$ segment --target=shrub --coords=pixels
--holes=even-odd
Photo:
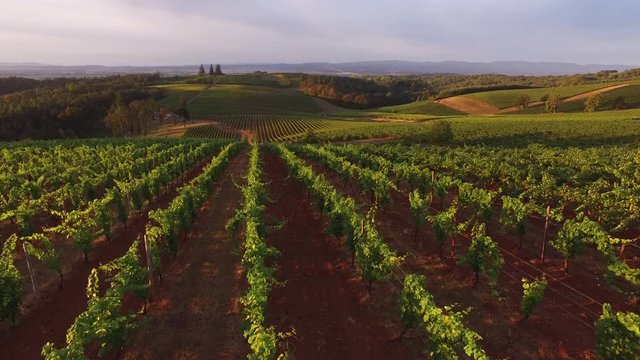
[[[453,140],[453,135],[454,137],[453,131],[449,122],[440,120],[436,121],[432,124],[431,133],[431,140],[435,143],[447,143]]]

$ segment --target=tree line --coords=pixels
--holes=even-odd
[[[39,87],[3,95],[0,102],[0,140],[15,140],[28,138],[39,139],[104,136],[110,134],[104,120],[106,115],[114,103],[129,105],[136,101],[146,101],[162,98],[161,89],[146,87],[160,78],[158,74],[138,74],[89,79],[68,79],[44,82],[40,84],[14,79],[8,83],[21,83]],[[140,110],[142,105],[138,104],[132,107]]]
[[[46,86],[51,87],[60,87],[65,85],[70,80],[65,78],[60,78],[40,80],[11,76],[13,77],[0,78],[0,95],[3,95],[15,92],[24,91]]]
[[[356,108],[367,108],[402,104],[422,100],[435,99],[483,91],[517,89],[542,88],[628,80],[640,78],[640,69],[633,69],[622,72],[612,70],[591,74],[568,75],[558,76],[514,76],[494,74],[471,75],[455,74],[439,74],[396,76],[378,76],[350,77],[326,75],[308,75],[300,81],[299,90],[308,95],[320,97],[342,106]]]

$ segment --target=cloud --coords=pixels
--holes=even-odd
[[[63,64],[97,63],[110,65],[137,64],[187,64],[207,62],[233,63],[266,62],[345,61],[387,59],[422,60],[460,60],[481,61],[504,60],[561,61],[585,63],[617,63],[640,64],[639,24],[634,18],[640,11],[640,1],[621,0],[612,5],[596,0],[405,0],[401,1],[385,0],[218,0],[3,0],[3,10],[0,14],[0,43],[4,45],[0,61],[33,61]]]

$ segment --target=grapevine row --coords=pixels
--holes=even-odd
[[[640,269],[634,269],[619,258],[614,246],[629,240],[613,238],[606,233],[599,224],[579,213],[575,219],[569,219],[564,222],[555,240],[550,242],[566,259],[573,256],[579,250],[580,244],[594,244],[607,260],[609,272],[625,279],[636,286],[640,284]],[[410,193],[409,200],[418,227],[425,217],[435,220],[439,217],[448,218],[448,221],[433,221],[436,238],[441,234],[455,231],[454,218],[448,215],[457,212],[458,201],[474,204],[472,216],[484,217],[487,221],[491,216],[491,209],[497,193],[473,186],[472,184],[446,176],[440,176],[451,188],[441,192],[442,196],[456,189],[458,196],[449,209],[434,216],[427,215],[430,207],[429,198],[422,198],[417,190]],[[596,322],[596,328],[598,343],[597,349],[599,354],[605,358],[633,358],[637,352],[638,334],[637,329],[640,324],[638,315],[633,313],[613,313],[609,304],[604,304],[602,317]],[[491,285],[493,277],[495,282],[502,262],[497,245],[485,236],[478,236],[477,232],[480,228],[474,228],[474,234],[468,253],[461,258],[461,262],[471,266],[477,276],[479,270],[488,270]],[[503,195],[500,223],[514,227],[520,237],[524,232],[527,216],[531,211],[530,207],[519,198]],[[333,147],[337,152],[350,155],[362,162],[378,169],[397,169],[405,164],[392,164],[385,158],[361,153],[353,147],[345,148]],[[533,305],[530,301],[540,302],[547,281],[541,288],[537,285],[542,283],[538,281],[531,283],[523,279],[524,294],[523,299],[523,310],[527,317]],[[438,178],[430,183],[431,190],[438,185]],[[477,253],[480,248],[485,254],[479,257]],[[482,260],[490,260],[493,256],[494,260],[483,264]],[[531,291],[526,289],[537,289],[537,293]],[[484,238],[486,242],[477,242]],[[399,170],[394,173],[403,174]]]
[[[77,317],[67,333],[66,346],[58,349],[53,343],[48,343],[43,347],[42,354],[46,360],[71,359],[86,359],[85,349],[90,343],[97,342],[100,346],[100,354],[123,347],[136,315],[129,313],[123,314],[123,300],[126,295],[132,294],[146,303],[149,287],[149,273],[141,264],[139,253],[140,241],[136,239],[125,255],[109,263],[92,270],[87,287],[88,308]],[[167,248],[177,252],[177,244],[170,245],[169,233],[177,234],[187,231],[190,223],[205,200],[212,184],[222,172],[232,156],[242,147],[242,143],[228,144],[205,168],[200,175],[179,190],[179,194],[166,209],[157,211],[149,217],[157,221],[160,225],[148,225],[145,237],[145,244],[150,250],[147,255],[151,255],[152,271],[159,271],[160,257],[160,238],[164,239]],[[99,287],[99,273],[109,276],[108,281],[110,285],[102,296]],[[157,219],[171,219],[167,222]]]
[[[198,161],[215,151],[223,144],[203,144],[186,154],[183,154],[156,168],[140,179],[135,179],[127,183],[121,183],[116,189],[108,191],[103,198],[92,201],[87,208],[58,214],[63,220],[60,225],[45,229],[40,233],[33,233],[22,236],[14,234],[8,239],[18,243],[22,242],[25,252],[42,262],[50,269],[58,274],[60,278],[59,286],[63,285],[63,277],[61,260],[47,234],[54,233],[62,234],[75,243],[78,248],[82,251],[86,261],[92,248],[93,240],[102,234],[110,239],[113,222],[111,209],[115,208],[116,218],[126,226],[130,207],[141,209],[143,199],[149,200],[171,181],[181,175]],[[7,318],[14,320],[20,303],[21,295],[21,288],[1,287],[0,294],[3,298],[12,299],[2,306],[0,320]],[[13,271],[13,256],[6,260],[12,264],[0,268],[0,279],[12,279],[11,281],[21,281],[23,275],[16,277]]]
[[[302,154],[307,157],[320,162],[335,171],[346,180],[351,179],[357,182],[361,189],[370,191],[371,197],[371,203],[379,203],[388,201],[392,190],[397,190],[395,184],[383,173],[365,168],[361,168],[341,157],[337,156],[331,152],[322,148],[308,145],[292,147],[294,151]]]
[[[416,165],[406,163],[399,159],[398,153],[386,150],[385,157],[368,154],[369,147],[364,151],[355,147],[334,147],[329,148],[365,164],[369,164],[375,169],[390,169],[400,179],[405,180],[411,185],[416,186],[416,179],[425,179],[420,186],[423,191],[430,191],[440,197],[442,203],[444,196],[455,190],[461,203],[469,205],[472,214],[487,221],[492,218],[494,204],[499,195],[496,191],[481,189],[468,182],[445,175],[437,174],[433,170],[431,179],[427,180],[426,174],[430,169],[418,171]],[[595,226],[600,230],[599,236],[577,238],[567,235],[571,227],[587,227],[587,222],[567,220],[563,223],[556,240],[549,242],[565,257],[565,266],[568,270],[567,260],[575,256],[580,250],[581,244],[595,244],[597,250],[601,252],[607,262],[607,268],[611,273],[624,279],[635,285],[640,284],[640,270],[632,268],[617,256],[614,247],[630,243],[634,240],[616,238],[604,233],[600,226],[591,222],[590,226]],[[500,222],[505,226],[514,228],[521,240],[526,230],[527,218],[535,214],[545,214],[544,208],[522,200],[530,196],[523,196],[515,197],[504,195],[501,198]],[[558,209],[549,215],[553,219],[562,220],[562,215]],[[398,159],[393,165],[388,159]],[[585,228],[582,233],[591,231]],[[575,219],[581,218],[580,212]]]
[[[240,130],[247,129],[255,131],[256,135],[256,140],[260,142],[269,142],[287,140],[301,136],[308,130],[319,130],[327,127],[327,123],[315,118],[311,118],[307,116],[302,116],[284,115],[254,112],[254,113],[218,114],[218,115],[206,117],[232,129]],[[184,136],[208,137],[217,138],[229,136],[210,129],[215,127],[211,125],[202,125],[204,126],[195,127],[188,129]]]
[[[365,217],[358,213],[353,199],[341,196],[335,188],[321,175],[314,174],[313,170],[292,152],[282,145],[272,144],[271,148],[278,153],[288,166],[291,174],[305,185],[322,214],[326,214],[330,221],[330,232],[336,236],[346,236],[349,247],[362,273],[363,278],[371,285],[373,280],[387,280],[392,274],[393,269],[398,268],[403,260],[386,245],[376,230],[374,221],[375,205]],[[460,351],[474,359],[489,359],[478,343],[481,337],[464,326],[462,319],[464,312],[454,312],[451,307],[440,308],[435,303],[432,297],[424,288],[421,278],[415,275],[407,275],[405,279],[400,301],[401,316],[406,327],[420,327],[426,329],[434,355],[449,358]]]
[[[264,210],[266,198],[266,191],[262,179],[262,171],[260,167],[259,146],[253,142],[250,154],[249,167],[247,178],[247,185],[242,188],[242,207],[227,224],[227,228],[235,236],[241,223],[245,225],[245,231],[243,244],[244,252],[242,258],[242,265],[245,269],[249,287],[241,299],[243,310],[247,325],[243,333],[249,344],[251,350],[248,359],[261,359],[286,358],[286,353],[278,355],[278,341],[284,338],[288,335],[276,332],[274,328],[266,326],[266,310],[269,294],[276,281],[273,275],[274,269],[266,264],[267,258],[277,256],[278,252],[275,248],[268,246],[265,239],[266,229],[264,222]]]

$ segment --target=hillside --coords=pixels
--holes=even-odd
[[[166,91],[168,96],[160,102],[161,106],[171,107],[177,105],[176,101],[183,97],[188,100],[189,110],[196,119],[218,114],[262,112],[269,113],[289,113],[293,112],[318,113],[322,111],[314,99],[291,89],[281,89],[261,86],[239,85],[205,85],[201,84],[191,85],[175,84],[177,85],[164,85],[160,87]]]
[[[421,114],[438,116],[461,115],[465,114],[465,113],[450,107],[431,101],[417,101],[411,103],[393,106],[382,107],[374,110],[375,111],[406,114]]]
[[[549,96],[555,94],[562,98],[566,98],[590,91],[611,86],[611,84],[585,84],[587,85],[565,86],[549,88],[492,91],[463,95],[465,97],[474,99],[494,106],[500,109],[508,108],[515,105],[520,97],[527,94],[532,102],[539,101],[545,96]]]
[[[553,94],[558,96],[562,99],[557,111],[575,111],[584,109],[584,101],[592,96],[600,95],[604,98],[600,110],[609,110],[619,108],[635,108],[640,99],[636,88],[638,81],[629,82],[594,84],[531,89],[524,89],[489,91],[445,98],[435,102],[466,114],[484,115],[502,113],[539,113],[544,112],[544,100]],[[524,109],[516,105],[523,96],[529,96],[528,108]],[[613,101],[622,96],[625,101],[623,106],[614,106]]]
[[[601,98],[598,111],[631,109],[640,108],[640,85],[630,85],[618,88],[607,91],[600,94]],[[558,112],[584,112],[586,97],[579,97],[579,96],[563,100],[558,107]],[[537,114],[545,112],[543,107],[530,107],[526,109],[520,109],[514,113],[523,114]]]

